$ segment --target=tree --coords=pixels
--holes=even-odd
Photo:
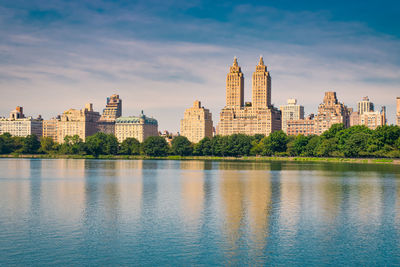
[[[206,137],[199,141],[199,143],[194,144],[193,154],[195,155],[202,156],[207,156],[212,155],[212,143],[210,138],[208,137]]]
[[[40,147],[39,151],[43,153],[47,153],[48,154],[52,152],[56,151],[57,144],[55,143],[51,137],[42,137],[40,140]]]
[[[0,135],[0,143],[2,143],[1,147],[2,147],[0,151],[1,154],[8,154],[14,151],[14,147],[15,147],[14,143],[14,139],[12,138],[11,134],[7,133],[3,133],[5,134]]]
[[[366,151],[368,140],[370,137],[369,135],[363,132],[359,132],[352,135],[347,139],[344,147],[343,152],[346,157],[359,157],[361,152],[361,154]]]
[[[113,155],[117,154],[118,150],[118,141],[115,136],[111,134],[107,134],[100,132],[86,138],[86,147],[88,154],[95,155],[95,156],[102,155]]]
[[[86,145],[78,135],[73,135],[75,136],[66,136],[64,139],[64,143],[60,146],[59,153],[64,154],[77,154],[81,155],[86,154]]]
[[[228,140],[228,136],[224,136],[216,135],[211,141],[212,151],[212,155],[217,156],[228,156],[228,144],[229,146]]]
[[[174,155],[187,156],[192,154],[193,150],[193,148],[191,142],[184,136],[178,136],[174,138],[171,143],[172,148],[172,152]]]
[[[336,151],[337,149],[337,142],[336,138],[333,138],[329,139],[322,139],[322,141],[317,147],[315,151],[315,155],[321,157],[326,157],[331,156],[332,152]]]
[[[169,147],[167,143],[163,137],[159,136],[150,136],[144,141],[143,146],[143,151],[146,155],[151,156],[164,156],[168,155]]]
[[[266,137],[262,140],[263,144],[263,147],[262,154],[267,156],[272,155],[277,152],[285,152],[287,149],[288,136],[282,131],[277,131],[272,133],[267,137]]]
[[[254,138],[250,136],[242,134],[235,134],[228,136],[227,141],[228,145],[227,150],[227,155],[236,157],[239,156],[249,155],[252,147],[252,142]]]
[[[341,123],[337,123],[332,125],[329,130],[325,131],[321,136],[321,138],[326,139],[330,139],[335,137],[336,135],[336,134],[345,129],[344,125]]]
[[[310,138],[303,135],[297,135],[295,138],[288,143],[287,148],[288,153],[292,156],[299,156],[304,154]]]
[[[24,138],[23,143],[22,152],[25,153],[29,154],[33,154],[37,153],[39,148],[40,148],[40,143],[36,135],[32,134],[33,135],[29,135]]]
[[[140,154],[140,142],[135,138],[126,138],[121,144],[120,150],[120,154],[129,155],[136,155]]]
[[[309,140],[307,144],[304,149],[303,154],[303,155],[308,156],[315,156],[316,154],[316,150],[319,145],[321,141],[321,140],[320,136],[318,136],[314,135],[314,136],[309,137]]]

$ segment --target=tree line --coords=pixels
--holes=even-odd
[[[62,144],[58,144],[48,137],[37,138],[34,134],[26,137],[15,137],[7,133],[0,135],[0,154],[20,153],[25,154],[50,154],[73,155],[144,155],[158,157],[170,155],[189,156],[210,156],[229,157],[252,156],[294,156],[317,157],[379,157],[400,158],[400,126],[382,126],[372,130],[364,126],[355,126],[348,128],[344,128],[343,124],[335,124],[330,129],[319,136],[315,135],[309,136],[300,135],[294,136],[288,136],[282,131],[276,131],[267,136],[258,134],[253,136],[241,134],[235,134],[228,136],[216,136],[212,138],[205,137],[199,143],[193,144],[184,136],[175,137],[169,145],[163,137],[157,136],[148,137],[142,144],[136,138],[129,138],[120,143],[114,135],[100,132],[86,138],[85,142],[78,136],[67,136]]]

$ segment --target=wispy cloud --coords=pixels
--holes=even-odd
[[[199,99],[213,111],[214,122],[218,121],[219,110],[224,106],[226,73],[233,57],[237,55],[245,75],[247,100],[251,98],[251,75],[261,53],[264,57],[273,78],[272,100],[277,106],[285,103],[287,98],[295,97],[306,106],[306,112],[315,112],[326,90],[336,90],[341,101],[353,107],[363,95],[368,95],[378,105],[387,104],[389,113],[394,113],[394,100],[397,95],[400,76],[400,44],[398,38],[376,31],[359,21],[333,21],[328,11],[283,10],[275,7],[252,5],[224,5],[216,7],[224,11],[220,16],[216,16],[203,4],[181,2],[178,10],[177,2],[135,3],[114,3],[103,1],[66,2],[36,1],[30,6],[18,6],[18,2],[0,6],[0,46],[0,91],[10,97],[0,99],[0,112],[4,115],[16,105],[24,105],[27,113],[53,116],[71,107],[80,108],[85,102],[92,101],[98,111],[104,107],[105,97],[117,91],[124,100],[124,115],[136,114],[142,109],[159,120],[161,129],[178,130],[179,122],[185,108],[191,105],[193,100]]]

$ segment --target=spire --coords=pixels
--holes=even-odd
[[[260,54],[259,64],[260,66],[264,66],[263,56],[261,55]]]
[[[233,66],[238,66],[237,58],[235,55],[234,59]]]

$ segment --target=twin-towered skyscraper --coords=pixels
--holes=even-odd
[[[239,133],[251,135],[258,134],[268,135],[272,132],[281,129],[281,112],[271,104],[271,77],[261,56],[255,71],[252,76],[252,102],[248,102],[244,103],[244,76],[235,56],[233,64],[230,68],[227,76],[226,85],[226,105],[222,110],[220,114],[220,122],[217,130],[217,134],[224,135],[229,135]]]

